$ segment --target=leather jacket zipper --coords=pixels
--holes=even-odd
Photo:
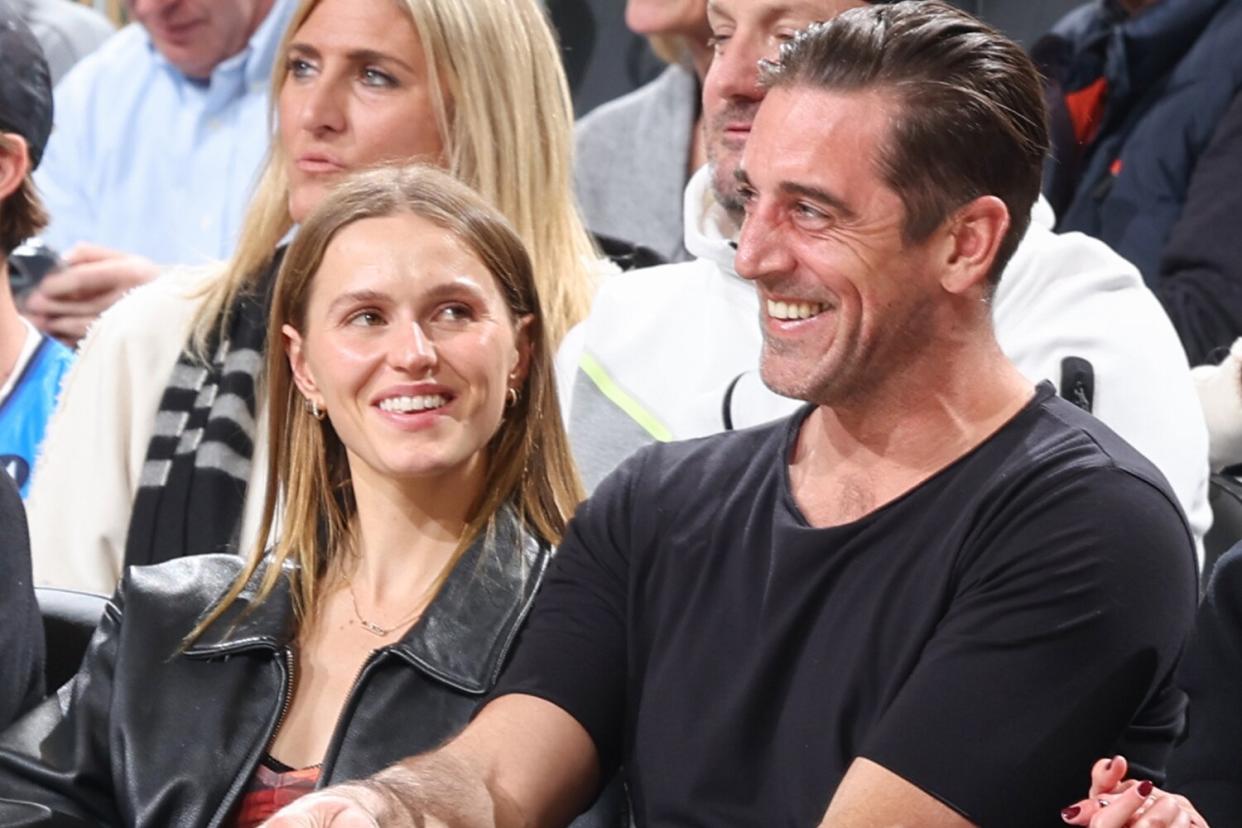
[[[357,671],[334,723],[331,737],[324,755],[320,774],[315,786],[316,790],[325,787],[334,770],[341,743],[344,737],[341,724],[355,705],[355,695],[366,673],[390,648],[386,646],[372,652]]]
[[[231,812],[243,787],[250,779],[262,756],[262,752],[266,750],[288,714],[294,692],[296,675],[296,664],[294,654],[291,648],[287,646],[283,648],[283,671],[282,679],[283,701],[277,717],[264,736],[257,752],[251,755],[238,773],[207,828],[218,828]]]

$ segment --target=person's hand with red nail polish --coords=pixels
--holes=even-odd
[[[1092,828],[1208,828],[1208,823],[1185,797],[1160,790],[1147,780],[1125,780],[1128,765],[1124,757],[1115,756],[1110,759],[1101,759],[1092,767],[1092,784],[1087,798],[1063,809],[1061,816],[1067,824]]]

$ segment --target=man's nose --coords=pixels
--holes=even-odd
[[[785,275],[794,270],[794,260],[787,241],[784,237],[775,206],[759,203],[748,210],[739,235],[735,261],[735,269],[739,276],[751,280],[762,281],[765,277]]]
[[[756,102],[762,100],[766,91],[759,82],[759,61],[767,57],[760,41],[754,38],[739,40],[736,35],[713,57],[704,84],[705,95],[711,95],[724,100],[740,100]]]
[[[132,16],[136,18],[143,18],[155,14],[161,13],[166,9],[177,4],[181,0],[129,0],[128,5]]]

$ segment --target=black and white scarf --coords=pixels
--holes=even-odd
[[[234,302],[226,335],[213,334],[205,353],[213,355],[208,365],[186,348],[180,355],[162,396],[135,499],[126,543],[125,565],[151,564],[187,555],[242,551],[237,548],[256,438],[257,391],[263,364],[271,292],[284,248],[280,249],[256,286]]]

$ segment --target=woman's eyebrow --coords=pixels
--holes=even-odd
[[[395,55],[368,48],[353,49],[345,53],[346,59],[353,63],[361,64],[372,63],[389,63],[397,65],[413,74],[415,70],[410,64]],[[322,52],[311,44],[300,42],[295,42],[289,45],[289,51],[313,59],[322,59]]]

